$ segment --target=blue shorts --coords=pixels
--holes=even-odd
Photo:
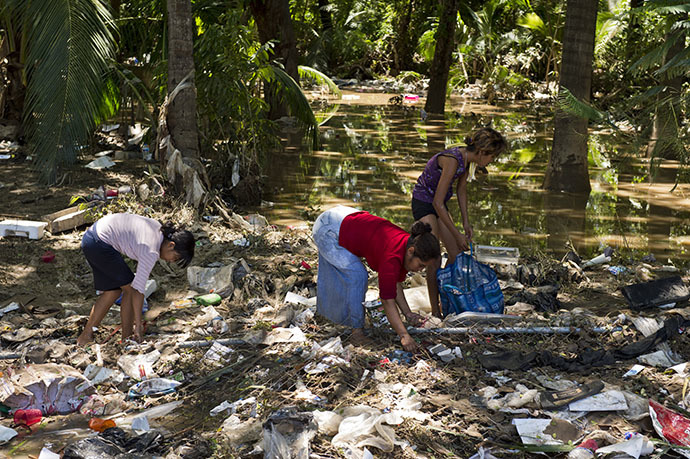
[[[99,239],[96,230],[96,222],[85,233],[82,239],[81,248],[87,261],[92,268],[94,280],[94,288],[101,291],[116,290],[131,283],[135,276],[127,264],[122,256],[115,248]]]

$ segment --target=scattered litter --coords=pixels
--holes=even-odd
[[[41,422],[42,418],[42,411],[39,409],[19,409],[14,412],[13,417],[14,424],[18,426],[24,426],[28,427]]]
[[[649,308],[674,302],[679,302],[684,301],[690,298],[690,291],[684,283],[680,276],[674,276],[638,284],[629,285],[622,288],[623,295],[628,301],[632,309],[639,310]]]
[[[307,341],[306,337],[300,328],[293,326],[294,327],[284,328],[279,327],[273,329],[264,339],[263,343],[267,345],[272,345],[276,343],[294,343]]]
[[[681,360],[679,356],[673,354],[671,351],[660,350],[649,354],[642,355],[637,358],[641,363],[652,366],[666,368],[670,367],[679,363]]]
[[[153,369],[153,365],[160,359],[161,354],[158,350],[154,350],[147,354],[127,355],[121,356],[118,360],[118,364],[125,374],[131,378],[137,380],[142,380],[153,377],[157,377]]]
[[[573,402],[568,405],[570,411],[584,411],[588,412],[597,411],[620,411],[628,409],[628,405],[623,393],[612,389],[611,391],[603,392],[581,400]]]
[[[623,453],[636,459],[637,459],[641,456],[646,456],[654,452],[654,447],[652,442],[651,442],[644,436],[636,434],[629,440],[604,447],[596,449],[597,455],[606,455],[612,453]]]
[[[131,429],[137,433],[144,432],[148,432],[150,429],[149,421],[147,416],[137,416],[132,420]]]
[[[42,238],[47,224],[46,222],[31,221],[23,220],[4,220],[0,222],[0,237],[14,236],[25,237],[34,240],[38,240]]]
[[[92,161],[84,167],[96,170],[108,169],[112,167],[116,164],[110,157],[106,156],[102,156]]]
[[[37,459],[60,459],[60,455],[53,452],[49,449],[47,447],[43,447],[41,450],[39,455]]]
[[[4,426],[0,426],[0,443],[4,443],[9,441],[17,435],[19,433],[15,430]]]
[[[559,445],[563,444],[563,440],[558,439],[551,435],[545,432],[552,423],[552,419],[522,418],[516,418],[511,422],[515,426],[524,445]]]
[[[687,447],[690,447],[690,419],[687,418],[667,408],[652,400],[649,400],[649,411],[653,426],[658,435],[659,435],[671,444]],[[676,452],[686,457],[690,458],[690,450],[675,449]]]
[[[222,361],[229,354],[234,351],[232,349],[225,346],[218,342],[214,342],[208,350],[204,355],[204,359],[211,361]]]
[[[242,238],[234,240],[233,243],[235,246],[244,247],[249,247],[250,245],[250,241],[247,239],[243,237]]]
[[[623,375],[624,378],[627,377],[635,376],[642,372],[645,368],[645,366],[637,364],[624,374]]]
[[[116,385],[122,382],[125,376],[122,372],[98,366],[93,364],[89,364],[84,371],[83,376],[90,381],[92,385],[97,385],[105,383],[110,383]]]
[[[35,364],[26,366],[15,374],[8,383],[14,386],[12,394],[6,397],[3,392],[0,400],[4,405],[14,410],[22,410],[37,409],[46,415],[55,414],[66,414],[76,411],[85,399],[95,392],[94,386],[76,370],[69,365],[51,364]]]
[[[115,420],[109,419],[107,420],[99,418],[91,418],[88,423],[90,429],[94,431],[99,433],[111,428],[117,427]]]
[[[155,396],[162,395],[174,392],[181,382],[164,378],[153,378],[137,383],[129,389],[128,396],[130,398],[136,398],[144,396]]]
[[[105,133],[108,133],[116,130],[119,129],[120,125],[118,124],[104,124],[102,125],[101,126],[101,131]]]
[[[613,254],[613,250],[611,247],[607,247],[602,254],[596,257],[582,263],[582,268],[587,268],[599,264],[607,263],[611,261],[611,255]]]
[[[263,435],[264,457],[280,459],[308,459],[310,455],[310,442],[317,432],[317,427],[311,412],[297,412],[294,407],[280,409],[271,414],[263,425]]]
[[[316,297],[311,298],[307,298],[299,295],[292,292],[287,292],[284,301],[285,303],[289,303],[302,305],[309,306],[316,306]]]

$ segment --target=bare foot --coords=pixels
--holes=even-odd
[[[372,339],[365,335],[362,329],[353,329],[353,331],[349,338],[349,342],[356,346],[370,346],[374,344],[374,342]]]
[[[93,339],[93,333],[89,334],[86,329],[79,335],[77,339],[76,344],[81,347],[82,347],[94,340]]]

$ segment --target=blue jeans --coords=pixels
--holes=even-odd
[[[313,227],[313,238],[318,248],[317,312],[333,322],[354,328],[364,328],[364,309],[363,304],[367,290],[368,278],[367,271],[361,260],[338,243],[340,227],[343,220],[346,216],[359,210],[343,206],[337,206],[321,214],[317,219]]]

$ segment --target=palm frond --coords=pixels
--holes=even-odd
[[[318,148],[318,123],[306,97],[296,81],[282,69],[276,66],[270,65],[259,70],[264,81],[274,84],[277,94],[287,105],[290,109],[292,114],[306,130],[308,135],[312,136],[312,144],[315,149]]]
[[[604,112],[599,111],[591,105],[575,97],[567,88],[561,87],[557,98],[558,107],[565,112],[594,122],[600,122],[607,117]]]
[[[22,8],[24,24],[28,24],[27,35],[27,89],[24,113],[30,147],[37,160],[36,165],[41,172],[43,181],[54,181],[59,165],[73,162],[99,122],[112,114],[113,104],[105,101],[113,95],[107,81],[108,63],[114,56],[115,41],[111,32],[112,18],[108,7],[100,0],[54,0],[49,2],[41,1],[25,1]]]
[[[155,105],[155,101],[145,84],[130,70],[115,62],[112,62],[111,67],[112,71],[119,77],[121,85],[127,87],[138,101],[151,125],[155,125],[156,121],[153,114],[149,109],[149,105]]]
[[[328,76],[321,72],[311,67],[305,66],[298,66],[299,75],[301,79],[310,79],[315,81],[319,84],[328,86],[329,90],[334,94],[340,98],[342,94],[338,87]]]
[[[628,71],[633,74],[637,74],[652,67],[662,64],[664,58],[668,52],[674,45],[679,38],[677,35],[672,35],[669,39],[643,56],[634,63],[631,66]]]
[[[690,61],[690,49],[685,48],[670,59],[661,67],[655,72],[655,75],[660,76],[667,72],[669,78],[673,78],[685,74],[688,70],[688,65]]]

